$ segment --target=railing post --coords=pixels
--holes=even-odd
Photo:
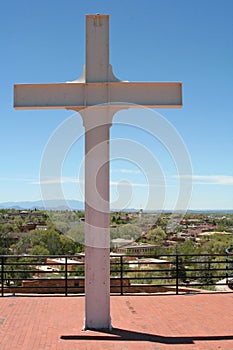
[[[225,253],[226,255],[226,285],[228,285],[228,267],[229,269],[228,262],[229,264],[228,258],[228,254],[227,249]]]
[[[68,294],[68,268],[67,259],[67,255],[65,258],[65,296],[69,295]]]
[[[4,258],[2,255],[1,260],[1,296],[4,297]]]
[[[177,253],[176,255],[176,295],[180,294],[179,293],[179,257]]]
[[[123,295],[123,257],[121,254],[120,259],[120,294]]]

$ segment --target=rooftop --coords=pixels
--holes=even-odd
[[[232,331],[233,317],[232,309],[233,293],[219,294],[198,294],[151,296],[111,296],[111,312],[113,329],[111,333],[96,331],[82,331],[84,316],[84,296],[63,297],[59,296],[49,296],[5,297],[0,299],[0,349],[5,350],[87,350],[91,349],[100,350],[110,349],[115,350],[159,350],[167,349],[178,350],[233,349],[233,335]]]

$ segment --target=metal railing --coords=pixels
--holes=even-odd
[[[233,246],[232,246],[226,249],[226,281],[229,288],[233,290]]]
[[[233,254],[231,250],[226,252],[226,255],[218,254],[202,254],[192,255],[176,254],[164,256],[144,255],[111,255],[111,293],[120,295],[136,293],[195,293],[227,291],[232,293],[230,281],[233,281]],[[57,256],[19,255],[0,255],[0,295],[3,296],[11,294],[64,294],[64,295],[85,293],[85,280],[84,273],[85,267],[84,254],[70,256],[62,255]]]

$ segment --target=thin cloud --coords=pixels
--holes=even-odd
[[[24,178],[17,177],[13,178],[7,177],[1,177],[0,180],[2,182],[8,181],[11,182],[30,182],[34,181],[34,179]]]
[[[74,183],[84,184],[84,180],[83,179],[64,177],[60,177],[62,178],[51,178],[51,179],[31,181],[30,183],[36,185],[45,185],[64,184],[76,184]],[[158,184],[140,183],[135,183],[127,181],[110,181],[110,185],[113,186],[135,187],[142,187],[146,188],[151,187],[162,187]]]
[[[84,184],[84,180],[82,179],[75,178],[69,177],[61,177],[59,178],[52,178],[41,180],[31,181],[30,183],[34,185],[46,185],[65,184]],[[110,185],[113,186],[135,187],[142,187],[146,188],[153,187],[165,187],[165,183],[160,184],[158,180],[158,183],[137,183],[125,180],[120,180],[118,181],[110,181]]]
[[[191,181],[193,185],[218,185],[227,186],[233,185],[233,176],[227,175],[196,175],[186,174],[180,175],[175,175],[165,177],[166,181],[173,179],[185,179]],[[3,181],[16,182],[25,182],[29,183],[33,185],[42,185],[65,184],[84,184],[84,179],[81,179],[73,177],[64,177],[50,178],[39,180],[32,179],[26,178],[21,178],[17,177],[15,178],[1,177],[0,181],[5,182]],[[110,185],[138,187],[160,187],[165,185],[165,184],[153,183],[140,183],[128,181],[110,181]],[[114,172],[126,173],[131,174],[137,174],[141,172],[138,170],[118,169],[120,170],[114,170]],[[158,176],[158,181],[160,178]]]
[[[110,185],[114,186],[118,186],[135,187],[142,187],[146,188],[153,187],[161,187],[163,186],[164,188],[164,185],[155,184],[145,183],[134,183],[126,181],[110,181]]]
[[[141,172],[140,170],[124,169],[115,169],[110,172],[118,173],[131,174],[140,174]]]
[[[75,183],[79,183],[81,184],[85,182],[81,179],[76,178],[72,177],[60,177],[58,178],[51,178],[40,180],[32,181],[31,184],[38,185],[45,185],[62,184]]]
[[[188,175],[177,175],[174,177],[190,180],[192,180],[193,184],[196,185],[233,185],[233,176],[225,175],[190,175],[186,174]]]

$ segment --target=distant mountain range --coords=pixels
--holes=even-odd
[[[6,209],[29,210],[37,209],[40,210],[84,210],[84,203],[80,201],[76,200],[68,199],[70,200],[48,200],[44,201],[40,200],[36,201],[28,201],[10,202],[6,202],[0,203],[0,209],[2,208]],[[189,213],[204,213],[209,214],[213,213],[220,214],[233,214],[233,209],[208,209],[210,210],[204,209],[198,210],[188,210]],[[129,208],[127,209],[111,209],[111,211],[135,212],[139,209]],[[171,212],[171,210],[161,210],[162,213]],[[143,212],[153,213],[154,211],[148,211]]]
[[[84,203],[80,201],[76,200],[45,200],[47,201],[38,200],[38,201],[6,202],[0,203],[0,208],[11,209],[15,209],[24,210],[22,209],[31,210],[35,209],[43,210],[47,210],[45,209],[52,210],[84,210]]]

